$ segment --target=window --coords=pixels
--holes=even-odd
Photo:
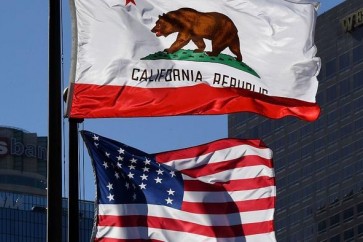
[[[301,152],[302,158],[304,158],[312,154],[311,153],[311,152],[314,148],[313,143],[311,143],[306,146],[302,147]]]
[[[342,80],[339,85],[340,92],[340,96],[342,96],[346,95],[350,93],[350,80],[351,79],[347,78],[343,80]]]
[[[333,59],[328,62],[327,61],[325,73],[327,78],[332,77],[336,72],[336,60],[335,58]]]
[[[337,235],[329,239],[331,240],[328,241],[333,242],[340,242],[340,234]]]
[[[310,225],[312,226],[308,226],[304,228],[304,237],[307,238],[312,237],[310,236],[314,235],[314,226]]]
[[[351,208],[349,208],[345,210],[344,209],[343,216],[344,221],[345,221],[352,218],[354,214],[354,210],[353,207]]]
[[[358,229],[357,232],[358,230],[358,235],[362,235],[363,233],[363,224],[359,224],[361,225],[358,225]]]
[[[311,195],[313,192],[314,190],[315,192],[315,184],[311,184],[313,185],[306,186],[303,190],[303,200],[310,199],[312,198]]]
[[[344,106],[340,109],[341,111],[340,115],[342,119],[349,117],[351,113],[352,109],[351,107],[352,107],[351,103],[348,103],[348,104]]]
[[[359,152],[363,151],[363,138],[360,139],[362,140],[358,140],[354,142],[354,147],[357,152]]]
[[[338,225],[340,221],[339,214],[337,214],[331,217],[330,218],[330,225],[331,227],[334,226]]]
[[[326,182],[327,182],[325,178],[321,178],[323,179],[317,181],[316,184],[317,184],[317,188],[318,192],[320,190],[322,190],[326,188]]]
[[[354,236],[354,230],[353,228],[345,231],[344,232],[344,241],[353,241],[351,240]]]
[[[354,169],[357,174],[360,174],[363,169],[363,160],[358,160],[355,164]]]
[[[313,164],[307,164],[309,165],[305,165],[303,169],[303,176],[305,177],[309,177],[313,172],[314,171]],[[312,186],[310,186],[305,187],[308,188]]]
[[[324,101],[324,92],[318,92],[316,96],[317,103],[323,103]]]
[[[336,124],[337,118],[337,112],[335,111],[332,112],[328,114],[328,120],[327,118],[328,125],[331,125]]]
[[[358,215],[359,215],[363,214],[363,203],[361,203],[357,205],[357,211]]]
[[[349,52],[348,52],[344,54],[339,57],[339,70],[342,71],[348,68],[350,63],[349,54]]]
[[[360,119],[355,121],[355,128],[356,132],[360,131],[363,127],[363,118]]]
[[[324,148],[325,148],[325,137],[321,137],[323,138],[319,138],[319,139],[314,141],[315,151],[318,151]]]
[[[354,88],[359,88],[363,86],[363,71],[359,71],[361,72],[356,72],[358,73],[354,74],[353,79],[353,84]]]
[[[354,111],[357,112],[362,111],[363,105],[363,97],[361,97],[355,100],[353,106],[354,104]],[[363,80],[362,78],[362,82],[363,84]]]
[[[295,132],[289,134],[288,137],[289,143],[290,145],[295,144],[298,140],[299,137],[300,139],[300,135],[299,131],[295,131]]]
[[[337,86],[336,85],[329,87],[327,90],[327,99],[328,101],[332,101],[336,100],[337,96]]]
[[[353,130],[353,124],[351,123],[349,124],[344,126],[339,130],[340,136],[340,138],[351,134]]]
[[[318,223],[318,232],[319,234],[325,232],[327,227],[326,222],[327,221],[322,221]]]
[[[325,126],[326,127],[325,123],[325,119],[326,119],[325,115],[321,115],[318,119],[319,120],[317,120],[313,123],[314,127],[314,131],[316,132],[324,130]]]
[[[333,142],[338,142],[339,138],[340,140],[339,134],[340,130],[336,130],[334,131],[329,133],[327,137],[327,140],[328,144],[335,143]]]
[[[353,173],[354,175],[354,169],[353,171],[352,166],[348,166],[344,168],[343,171],[343,180],[345,180],[349,179],[352,175]],[[353,166],[355,165],[353,164],[352,164]]]
[[[272,127],[271,122],[263,122],[261,125],[261,129],[262,133],[267,134],[271,133],[272,129],[273,131]]]
[[[352,147],[349,145],[347,145],[340,149],[340,156],[341,158],[345,158],[351,156],[353,154],[355,153],[351,153],[354,151],[354,147]]]
[[[303,138],[308,137],[307,135],[311,133],[313,128],[313,126],[309,124],[307,125],[302,128]]]
[[[363,46],[361,45],[356,47],[353,50],[353,63],[356,64],[361,61],[363,60]]]

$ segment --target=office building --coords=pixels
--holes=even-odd
[[[275,217],[276,233],[278,242],[305,241],[337,242],[342,241],[363,241],[363,0],[347,0],[334,8],[318,16],[316,27],[315,40],[318,50],[317,56],[322,59],[322,67],[318,77],[319,85],[317,96],[317,101],[321,108],[321,114],[318,120],[310,123],[293,117],[289,117],[278,120],[272,120],[253,114],[246,113],[229,115],[228,122],[229,137],[248,138],[261,138],[274,152],[274,157],[277,187],[277,201]]]
[[[17,128],[11,127],[0,126],[0,241],[13,242],[46,242],[47,215],[46,211],[47,203],[47,183],[47,137],[38,137],[36,133],[31,133]],[[87,201],[80,201],[79,204],[79,241],[82,242],[90,241],[93,224],[94,212],[94,203]],[[67,217],[68,213],[67,206],[67,199],[63,199],[62,204],[63,211],[62,216],[62,241],[67,241]]]
[[[47,137],[37,137],[37,135],[17,128],[7,127],[0,126],[0,190],[20,192],[28,192],[39,195],[46,195],[46,178],[47,168],[46,164],[47,156]]]

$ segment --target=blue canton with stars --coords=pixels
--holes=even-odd
[[[164,165],[160,164],[155,161],[154,156],[113,140],[98,135],[87,131],[81,131],[82,136],[93,162],[93,166],[96,177],[98,203],[103,204],[130,204],[130,203],[163,205],[179,209],[181,208],[183,196],[183,180],[180,172],[167,169]]]

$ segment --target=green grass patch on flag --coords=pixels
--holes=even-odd
[[[172,54],[166,53],[168,52],[161,51],[148,55],[140,60],[158,60],[162,59],[175,60],[192,61],[197,62],[205,62],[218,63],[233,67],[242,71],[247,72],[259,78],[260,77],[254,70],[244,63],[238,61],[233,57],[229,55],[224,54],[220,54],[217,56],[209,56],[204,53],[197,53],[192,50],[184,50],[182,49]]]

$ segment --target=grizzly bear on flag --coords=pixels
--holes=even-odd
[[[164,36],[166,37],[170,34],[178,32],[177,40],[168,48],[164,50],[169,53],[174,53],[186,45],[192,40],[198,48],[194,52],[203,52],[206,46],[203,39],[207,39],[211,40],[212,46],[212,51],[206,53],[210,56],[218,56],[225,48],[229,47],[230,51],[235,54],[238,61],[242,61],[242,56],[240,50],[240,45],[237,28],[229,17],[223,14],[216,12],[212,12],[202,13],[190,8],[183,8],[165,13],[159,17],[151,31],[156,34],[157,37]]]

